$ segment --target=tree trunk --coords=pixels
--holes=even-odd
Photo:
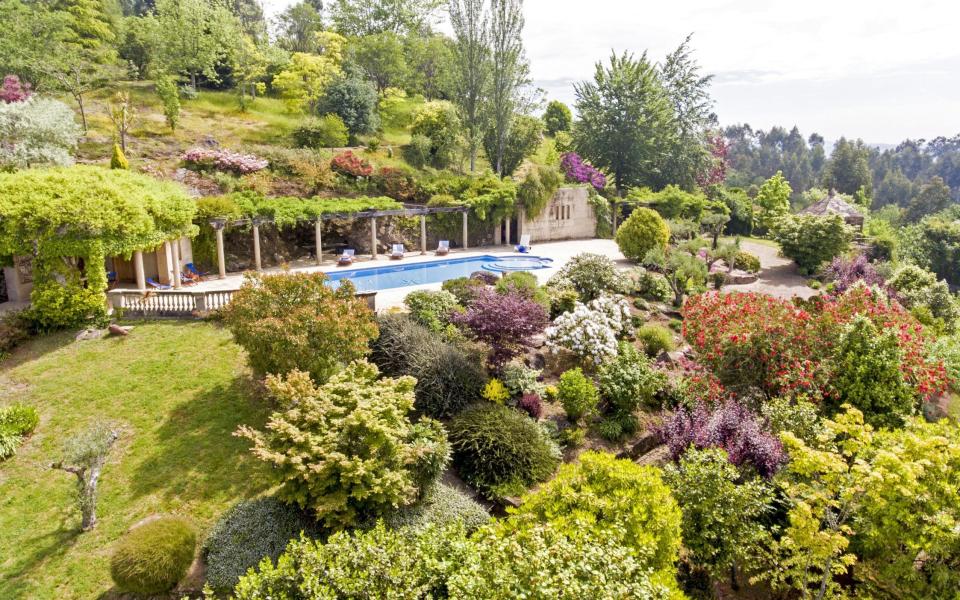
[[[82,125],[83,131],[85,135],[88,131],[87,120],[85,114],[85,110],[83,98],[82,93],[77,92],[74,95],[76,101],[81,115]]]
[[[735,561],[731,563],[730,570],[730,583],[732,591],[738,591],[740,588],[737,578],[737,569]]]
[[[191,86],[195,92],[197,88],[197,77],[196,72],[191,71],[190,75],[191,85]]]

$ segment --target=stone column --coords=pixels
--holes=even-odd
[[[316,261],[318,266],[322,264],[322,219],[318,217],[315,223],[316,256]]]
[[[426,220],[426,215],[421,215],[420,218],[421,250],[421,254],[424,255],[427,253],[427,243]]]
[[[502,241],[502,221],[498,221],[494,229],[494,246],[501,245]]]
[[[505,236],[507,245],[511,245],[511,219],[509,215],[505,221]]]
[[[260,247],[259,220],[254,219],[252,223],[253,243],[254,260],[255,268],[258,272],[262,271],[261,251]]]
[[[371,250],[372,258],[376,259],[378,255],[377,248],[377,217],[371,217],[371,242],[372,246]]]
[[[468,249],[468,212],[462,212],[462,239],[463,237],[462,245],[464,250]]]
[[[180,240],[179,238],[170,242],[172,253],[173,279],[173,287],[176,289],[180,289],[182,285],[181,278],[181,274],[182,270],[180,254]]]
[[[146,285],[145,272],[143,258],[143,254],[141,250],[136,250],[133,255],[135,272],[137,287],[139,291],[144,292],[146,291]]]
[[[223,231],[225,223],[221,221],[216,221],[210,224],[214,227],[216,235],[216,242],[219,278],[223,280],[226,276],[226,274]]]

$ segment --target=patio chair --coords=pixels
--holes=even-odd
[[[355,257],[355,249],[350,248],[346,248],[338,258],[337,264],[340,266],[345,266],[353,264]]]
[[[181,284],[189,286],[190,285],[195,285],[201,282],[199,276],[196,276],[191,273],[185,273],[181,272],[180,275]]]
[[[152,278],[146,278],[146,283],[151,287],[155,289],[164,290],[169,290],[172,286],[167,284],[163,284],[158,282]]]
[[[202,272],[196,267],[194,263],[190,262],[185,264],[185,267],[190,275],[198,281],[202,281],[205,276],[210,274],[206,272]]]
[[[516,251],[520,253],[528,253],[532,247],[530,241],[530,235],[526,234],[521,236],[520,242],[515,248]]]
[[[405,253],[405,249],[402,243],[394,244],[393,243],[390,258],[398,260],[404,258]]]
[[[435,254],[442,256],[448,254],[450,249],[449,244],[449,240],[440,240]]]

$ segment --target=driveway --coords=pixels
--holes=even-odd
[[[811,288],[806,283],[807,279],[800,274],[797,266],[792,260],[781,257],[777,246],[742,240],[740,248],[759,257],[761,265],[761,270],[757,281],[750,284],[725,286],[726,291],[753,291],[763,293],[786,300],[794,297],[809,298],[816,295],[820,292]]]

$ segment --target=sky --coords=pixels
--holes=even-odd
[[[866,1],[862,0],[671,0],[655,2],[636,0],[524,0],[524,41],[535,84],[547,91],[547,97],[574,104],[574,82],[591,78],[596,61],[605,60],[612,51],[647,52],[652,59],[660,60],[692,32],[692,48],[705,73],[714,75],[711,91],[721,124],[748,123],[755,128],[797,125],[805,136],[815,131],[831,141],[843,136],[862,139],[870,144],[894,144],[906,138],[927,138],[960,133],[960,38],[956,32],[960,3],[955,0]],[[264,0],[267,14],[274,14],[294,0]]]

